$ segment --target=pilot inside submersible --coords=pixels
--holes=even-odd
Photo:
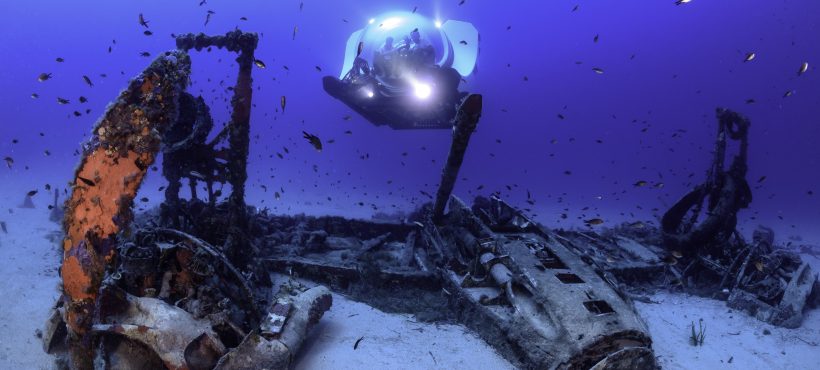
[[[459,91],[460,81],[474,73],[478,52],[478,32],[470,23],[450,20],[445,22],[433,21],[415,13],[395,12],[372,19],[364,29],[354,32],[348,40],[340,79],[328,75],[323,79],[324,89],[332,96],[340,100],[376,126],[386,125],[394,129],[451,128],[457,107],[468,93]]]

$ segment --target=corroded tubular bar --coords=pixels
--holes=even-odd
[[[215,46],[218,48],[226,48],[228,51],[244,53],[255,50],[258,40],[256,33],[247,33],[239,30],[235,30],[225,34],[224,36],[209,36],[202,33],[196,34],[190,33],[176,36],[176,45],[178,49],[187,51],[194,48],[198,51],[204,48]]]
[[[438,190],[436,196],[433,212],[433,220],[440,220],[443,215],[446,204],[451,194],[466,151],[469,140],[472,134],[475,129],[481,114],[482,106],[482,96],[478,94],[471,94],[462,104],[457,113],[453,130],[453,136],[452,143],[448,157],[442,173],[442,179]]]
[[[83,157],[76,171],[72,194],[66,205],[64,224],[65,238],[63,243],[64,254],[61,272],[64,287],[65,319],[70,334],[72,367],[79,369],[91,368],[93,356],[89,331],[95,319],[98,294],[105,272],[111,267],[116,256],[116,237],[131,221],[133,200],[145,175],[160,148],[162,133],[178,116],[177,104],[179,96],[188,84],[190,71],[190,59],[185,51],[173,51],[160,56],[141,74],[131,81],[115,102],[109,106],[103,117],[94,128],[91,139],[84,147]]]
[[[230,148],[228,169],[232,191],[230,200],[235,209],[244,211],[244,199],[245,189],[244,185],[247,178],[247,173],[246,169],[249,150],[249,127],[252,93],[252,81],[251,74],[254,58],[253,48],[242,52],[236,59],[239,66],[239,71],[233,97],[231,101],[232,107],[232,112],[229,136],[229,142]]]

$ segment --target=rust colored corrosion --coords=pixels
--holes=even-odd
[[[131,206],[142,181],[160,148],[162,131],[176,119],[178,98],[189,82],[190,60],[185,51],[172,51],[159,56],[145,71],[130,82],[128,86],[110,106],[93,130],[91,139],[84,147],[83,157],[76,171],[72,194],[67,202],[64,223],[65,238],[63,243],[64,255],[61,273],[64,287],[65,319],[70,335],[72,368],[91,368],[91,339],[88,334],[95,320],[98,293],[107,269],[112,265],[116,254],[117,234],[124,230],[132,219]]]

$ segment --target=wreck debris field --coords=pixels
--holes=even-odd
[[[0,5],[0,158],[0,369],[817,369],[820,362],[820,131],[820,2],[808,0],[523,1],[431,0],[284,0],[94,1],[7,1]]]

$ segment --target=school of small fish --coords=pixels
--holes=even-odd
[[[515,194],[521,192],[520,200],[524,210],[531,213],[539,200],[548,198],[564,207],[557,215],[558,221],[570,219],[573,212],[574,218],[588,227],[592,227],[612,224],[597,213],[598,207],[594,202],[602,202],[608,200],[619,200],[627,191],[644,192],[652,192],[657,197],[664,188],[663,174],[659,171],[657,176],[647,176],[643,179],[631,179],[625,182],[612,181],[619,190],[606,193],[590,194],[589,198],[592,204],[569,206],[562,205],[567,194],[550,195],[543,191],[532,191],[521,187],[517,184],[506,184],[498,186],[487,186],[490,194],[516,200]],[[45,71],[36,76],[38,91],[26,94],[41,103],[48,102],[53,105],[55,100],[59,105],[72,106],[65,116],[82,117],[89,119],[94,103],[104,103],[95,99],[92,92],[106,87],[106,73],[90,73],[75,75],[66,75],[54,64],[43,64],[52,66],[36,70]],[[255,100],[254,107],[258,104],[275,108],[283,115],[271,118],[266,112],[264,120],[283,121],[288,120],[288,124],[297,124],[307,128],[305,120],[297,117],[306,103],[297,93],[289,95],[294,99],[287,115],[284,114],[288,105],[288,94],[279,91],[265,102]],[[318,156],[336,155],[332,149],[337,140],[342,141],[340,137],[334,137],[325,126],[302,130],[302,139],[290,137],[285,138],[292,149],[305,144],[296,140],[305,140],[316,153],[312,154]],[[289,66],[281,62],[286,59],[278,60],[260,52],[252,62],[259,70],[255,78],[277,82],[279,75],[275,76],[277,72],[289,73],[305,66]],[[616,77],[623,72],[605,63],[592,63],[591,61],[575,60],[574,65],[581,65],[585,75],[590,75],[590,69],[596,77],[588,77],[600,81]],[[138,13],[135,26],[133,18],[129,18],[129,26],[146,36],[161,35],[162,28],[166,27],[157,16],[151,17],[156,23],[148,20],[151,14]],[[764,50],[753,51],[745,48],[737,51],[736,59],[732,59],[732,63],[752,67],[773,58]],[[50,94],[48,88],[52,80],[75,81],[83,88],[88,89],[84,92],[90,99],[85,96],[64,94],[60,96]],[[204,17],[204,22],[196,21],[203,28],[213,23],[228,22],[226,13],[221,11],[218,17],[216,11],[203,7],[208,4],[206,0],[197,1],[198,14]],[[288,29],[281,37],[293,41],[297,44],[311,37],[312,28],[304,24],[292,24],[286,25]],[[810,72],[809,61],[791,60],[788,64],[783,66],[784,74],[794,78],[794,72],[800,78]],[[551,120],[565,124],[571,124],[579,114],[566,104],[557,114],[549,113]],[[358,124],[351,114],[340,116],[342,123],[326,122],[327,127],[344,124],[338,131],[338,135],[353,136],[353,124]],[[604,32],[591,32],[584,37],[584,42],[590,42],[598,47],[606,46],[614,37]],[[423,144],[416,148],[403,148],[396,164],[406,168],[412,164],[405,158],[427,150]],[[287,160],[295,155],[287,146],[277,147],[265,154],[271,159]],[[647,118],[634,118],[631,123],[641,135],[654,128]],[[566,145],[578,142],[582,139],[570,138],[563,139],[555,138],[546,138],[543,143],[566,149]],[[28,168],[23,160],[19,165],[11,155],[4,155],[4,161],[8,170],[23,171]],[[407,197],[410,203],[419,204],[432,198],[429,191],[422,190]],[[161,48],[150,49],[146,50],[132,50],[127,53],[133,57],[150,57],[161,51]],[[233,88],[228,75],[218,83],[224,91],[213,90],[209,92],[213,95],[231,92]],[[355,154],[361,160],[382,160],[382,155],[369,153],[363,150],[356,150]],[[71,65],[74,61],[72,56],[67,54],[68,59],[53,55],[48,58],[49,63],[59,63],[59,65]],[[102,51],[106,50],[110,54],[117,53],[122,44],[118,44],[116,39],[99,47]],[[348,198],[359,197],[367,199],[369,195],[366,186],[357,185],[351,188],[356,191],[361,191],[360,195],[349,193],[344,196]],[[386,184],[391,187],[391,193],[411,193],[403,186],[394,187],[393,179],[385,179]],[[467,192],[471,195],[484,194],[485,184],[473,184]],[[580,171],[570,168],[556,169],[556,175],[571,176]],[[331,169],[321,169],[314,163],[310,168],[321,176],[330,177]],[[780,90],[775,95],[780,98],[787,98],[793,96],[797,90],[793,88],[785,91]],[[517,81],[533,83],[536,79],[533,75],[521,74],[516,77]],[[679,129],[669,134],[672,139],[678,140],[687,134],[687,130]],[[91,179],[80,177],[76,186],[95,186],[95,182]],[[687,10],[698,5],[690,0],[675,0],[674,5],[686,5]],[[628,224],[628,227],[638,229],[645,228],[651,221],[639,221]],[[208,105],[214,106],[216,102],[229,103],[230,94],[223,94]],[[374,210],[381,209],[373,202],[366,202],[356,199],[353,204],[361,206],[369,205]],[[316,62],[306,65],[312,70],[322,73],[324,64]],[[279,200],[286,194],[284,185],[272,194],[274,199]],[[743,101],[748,104],[762,104],[763,97],[749,98]],[[583,14],[586,8],[581,9],[579,5],[574,5],[566,11],[573,13]],[[254,17],[241,16],[230,22],[248,22],[255,21]],[[359,42],[356,46],[356,56],[361,56],[365,48],[364,42]],[[589,140],[592,145],[605,144],[606,136]],[[687,177],[687,186],[697,182],[693,171]],[[668,263],[673,264],[682,257],[674,253],[669,256]],[[759,187],[765,185],[766,176],[760,176],[755,186]],[[502,29],[514,33],[519,29],[505,24]],[[456,45],[469,46],[466,40],[452,40]],[[515,108],[506,106],[497,108],[505,114]],[[629,51],[622,58],[632,60],[637,56]],[[269,185],[259,183],[255,185],[267,193]],[[204,179],[204,175],[195,171],[190,173],[192,177]],[[456,5],[468,7],[473,4],[462,0]],[[46,148],[41,150],[45,156],[52,156],[52,151]],[[301,13],[305,7],[305,3],[300,1],[297,11]],[[406,10],[414,13],[420,9],[418,5]],[[554,157],[556,149],[549,149],[548,157]],[[430,165],[440,165],[440,160],[432,159]],[[295,193],[305,192],[305,188],[291,190]],[[149,197],[142,197],[140,202],[149,203]],[[347,174],[351,180],[358,180],[349,171]],[[340,23],[349,23],[347,18],[339,18]],[[152,40],[161,36],[141,38],[142,40]],[[486,154],[492,159],[496,157],[495,153],[491,152]],[[26,194],[30,197],[38,193],[35,190]],[[498,145],[502,143],[501,138],[493,138]],[[668,174],[673,176],[682,170],[678,169]],[[632,216],[631,212],[625,211],[621,216]],[[805,194],[809,196],[814,194],[813,190],[808,190]],[[12,138],[12,144],[18,145],[18,139]],[[261,34],[260,44],[265,41],[265,35]],[[343,180],[334,180],[333,184],[338,185]],[[120,71],[121,76],[126,75],[128,71]],[[391,204],[392,209],[400,208],[395,204]],[[257,142],[266,142],[257,136]],[[255,89],[261,89],[260,84],[255,85]],[[81,110],[79,104],[87,104]],[[612,120],[619,119],[613,113]],[[317,180],[311,186],[318,187]],[[279,103],[275,102],[276,96],[279,96]],[[104,107],[97,104],[96,110]],[[674,146],[670,146],[669,150],[674,151]],[[651,144],[646,144],[646,148],[651,148]],[[369,174],[365,176],[378,176],[375,174]],[[271,64],[271,69],[267,68],[267,64]],[[323,141],[317,134],[323,135]],[[308,130],[317,132],[309,134]],[[425,184],[432,188],[433,184]],[[80,152],[74,152],[75,157]],[[329,202],[332,197],[326,197]],[[653,209],[656,213],[661,210]],[[511,63],[506,66],[512,68]],[[237,27],[242,23],[236,23]],[[642,209],[639,205],[636,209]],[[573,62],[569,59],[568,64]]]

